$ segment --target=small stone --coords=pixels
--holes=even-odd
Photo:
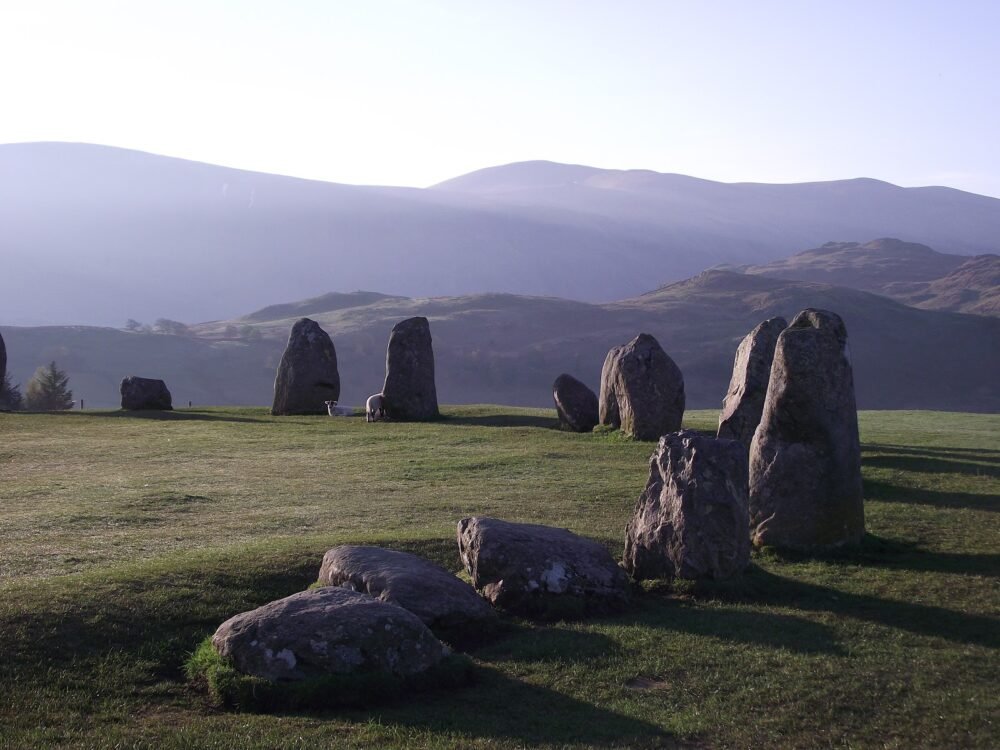
[[[557,377],[553,385],[553,395],[560,425],[564,429],[577,432],[590,432],[598,423],[598,400],[596,394],[584,384],[572,376],[564,373]]]
[[[121,408],[127,410],[172,410],[172,397],[163,380],[129,376],[123,379],[120,384],[121,402]]]

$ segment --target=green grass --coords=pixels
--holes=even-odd
[[[0,747],[273,747],[376,746],[457,747],[580,746],[663,747],[995,747],[1000,734],[997,677],[1000,672],[1000,417],[923,412],[870,412],[861,414],[868,536],[859,550],[818,559],[760,552],[741,583],[710,586],[651,584],[625,614],[581,622],[544,625],[511,619],[495,640],[473,651],[474,684],[416,693],[371,707],[249,713],[220,709],[184,675],[184,663],[220,622],[236,613],[303,589],[315,580],[323,552],[337,543],[374,543],[415,552],[458,570],[454,524],[472,513],[565,526],[621,552],[624,524],[645,481],[650,444],[624,440],[615,434],[576,435],[557,431],[551,412],[501,407],[446,408],[448,419],[428,425],[367,424],[361,419],[270,417],[261,409],[183,410],[158,418],[108,412],[0,415],[0,735]],[[693,412],[686,425],[711,430],[715,412]]]

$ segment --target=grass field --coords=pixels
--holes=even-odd
[[[576,435],[556,431],[552,412],[501,407],[455,407],[438,424],[366,424],[362,418],[272,418],[261,409],[186,410],[146,418],[113,412],[0,415],[0,747],[519,747],[998,747],[1000,737],[1000,417],[926,412],[866,412],[861,417],[868,539],[851,554],[815,559],[758,552],[742,583],[716,586],[649,585],[626,615],[544,626],[513,619],[497,640],[472,652],[478,675],[473,685],[361,710],[272,715],[217,711],[183,679],[183,662],[200,641],[230,615],[300,590],[314,582],[324,550],[340,542],[374,543],[423,554],[457,571],[454,525],[464,515],[479,514],[564,526],[605,543],[620,556],[626,519],[646,479],[650,443],[629,442],[613,434]],[[716,412],[693,412],[685,421],[695,429],[712,429]]]

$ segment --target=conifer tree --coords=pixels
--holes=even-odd
[[[20,392],[20,386],[12,382],[10,373],[6,373],[0,381],[0,410],[18,411],[24,408],[22,395]]]
[[[72,391],[67,388],[69,379],[65,372],[59,370],[54,361],[47,366],[39,367],[26,386],[24,398],[27,409],[33,411],[48,411],[67,410],[73,407]]]

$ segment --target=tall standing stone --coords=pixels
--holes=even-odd
[[[560,424],[563,429],[579,432],[590,432],[598,423],[599,413],[597,395],[583,383],[570,375],[564,373],[557,377],[553,385],[553,395]]]
[[[641,440],[656,440],[662,435],[680,430],[685,406],[684,380],[680,369],[665,352],[653,336],[643,333],[625,345],[610,349],[602,370],[599,401],[600,424],[619,428],[626,434]]]
[[[0,383],[2,383],[6,375],[7,354],[3,337],[0,334]]]
[[[774,353],[779,335],[788,325],[784,318],[776,317],[759,324],[743,339],[738,348],[730,383],[719,418],[717,437],[741,441],[749,452],[753,435],[761,419]]]
[[[646,487],[637,502],[627,527],[623,566],[637,580],[653,578],[724,579],[740,573],[750,564],[750,551],[746,451],[738,441],[708,437],[689,430],[662,436],[650,460],[650,472]]]
[[[846,351],[847,331],[840,317],[829,311],[809,309],[800,312],[778,338],[761,422],[753,438],[750,455],[750,522],[754,544],[805,550],[831,548],[858,542],[864,534],[864,515],[860,461],[860,446],[852,370]]]
[[[312,414],[327,414],[326,401],[340,399],[340,381],[335,347],[329,335],[313,320],[303,317],[293,325],[286,347],[278,367],[274,387],[272,414],[279,415]]]
[[[407,421],[425,421],[440,417],[436,392],[434,358],[429,323],[426,317],[413,317],[397,323],[392,329],[387,349],[385,383],[382,391],[385,411],[391,419]]]

